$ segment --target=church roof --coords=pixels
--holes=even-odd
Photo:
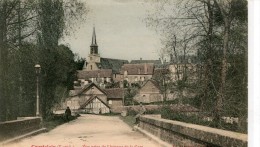
[[[112,69],[102,69],[98,70],[94,70],[90,71],[78,70],[78,72],[77,76],[79,79],[83,79],[87,80],[91,78],[97,78],[108,77],[112,77]]]
[[[128,60],[115,59],[107,58],[101,58],[100,60],[100,64],[99,62],[98,67],[101,67],[101,69],[112,69],[112,72],[115,73],[120,73],[120,70],[123,65],[129,63]]]
[[[150,63],[145,63],[143,64],[124,64],[121,69],[121,74],[124,74],[125,71],[127,71],[127,74],[130,75],[152,75],[154,71],[154,64]]]
[[[139,59],[141,60],[133,60],[129,63],[131,64],[135,64],[148,63],[153,63],[154,65],[158,65],[162,64],[160,60],[145,60]]]

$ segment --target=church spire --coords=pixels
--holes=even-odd
[[[93,27],[92,41],[91,43],[90,50],[90,54],[98,54],[98,47],[96,39],[95,27]]]
[[[97,45],[96,38],[95,27],[93,27],[92,41],[91,45]]]

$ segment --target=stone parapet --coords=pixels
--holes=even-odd
[[[0,122],[0,141],[6,140],[12,138],[23,135],[24,134],[37,130],[41,128],[41,118],[39,117],[30,117],[26,118],[21,118],[17,120],[2,122]]]
[[[214,128],[203,126],[192,124],[177,121],[162,119],[160,118],[147,115],[145,115],[140,117],[140,125],[139,127],[147,131],[156,136],[162,140],[167,142],[173,145],[174,146],[194,146],[198,147],[211,146],[221,146],[225,147],[230,146],[230,147],[234,146],[245,147],[247,146],[247,134],[245,134],[229,131]]]

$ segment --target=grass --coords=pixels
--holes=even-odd
[[[58,126],[63,124],[67,122],[66,121],[63,115],[55,115],[51,116],[48,118],[44,120],[43,119],[42,126],[44,127],[49,131],[57,127]],[[75,119],[78,119],[76,118],[80,116],[71,116],[70,118],[70,122],[71,121]]]

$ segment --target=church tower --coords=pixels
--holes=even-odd
[[[94,70],[98,70],[99,69],[98,64],[99,62],[100,64],[100,56],[98,52],[98,47],[96,39],[95,27],[93,27],[92,41],[90,47],[90,51],[89,56],[88,56],[86,65],[84,69],[88,71]]]
[[[92,42],[90,48],[90,54],[98,54],[98,47],[96,39],[95,26],[93,29],[92,40]]]

